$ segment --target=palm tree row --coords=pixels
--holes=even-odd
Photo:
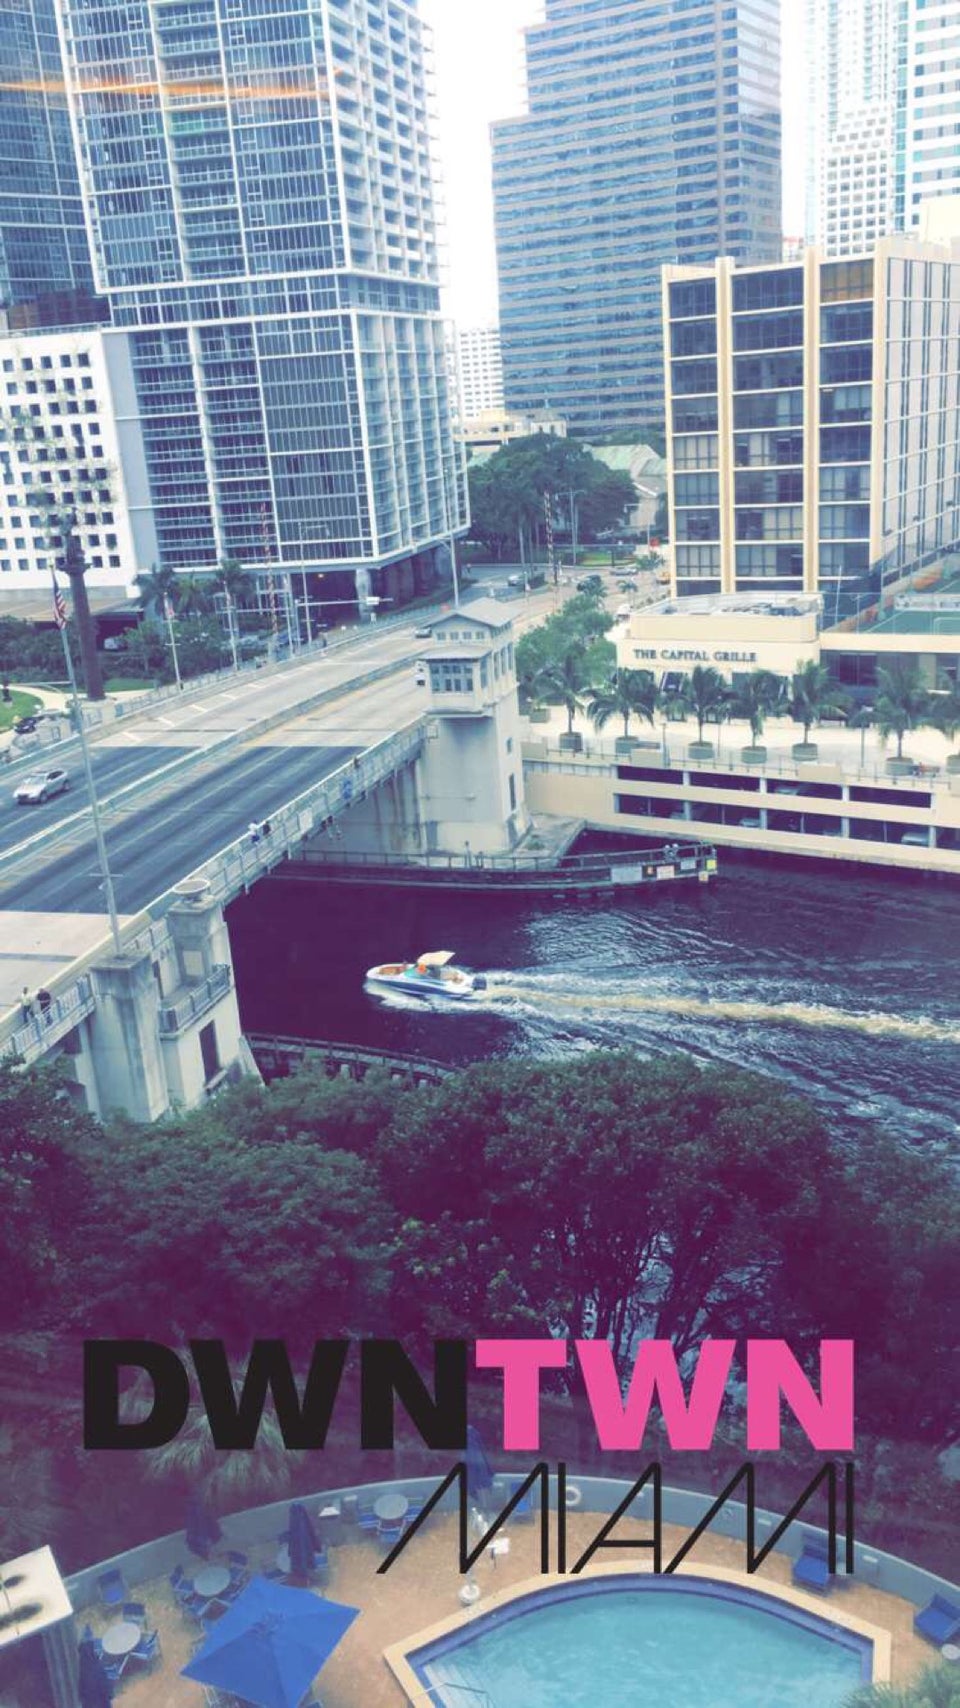
[[[532,704],[562,704],[568,716],[568,734],[573,735],[575,715],[582,705],[595,728],[601,731],[614,717],[623,719],[623,738],[629,738],[631,718],[652,725],[657,715],[691,718],[697,723],[698,744],[704,746],[705,725],[739,718],[748,723],[754,748],[758,745],[769,717],[790,716],[804,732],[802,746],[812,758],[817,751],[810,741],[811,731],[827,717],[845,717],[848,726],[864,731],[873,724],[883,740],[897,739],[896,760],[902,760],[905,735],[924,726],[938,729],[953,741],[960,730],[960,689],[955,685],[938,694],[925,689],[913,661],[896,659],[878,670],[877,695],[873,711],[855,707],[824,666],[809,660],[788,679],[768,670],[755,670],[731,686],[717,669],[696,665],[676,691],[661,693],[651,670],[617,669],[605,683],[596,686],[585,680],[585,648],[574,644],[556,661],[539,672],[529,687]]]

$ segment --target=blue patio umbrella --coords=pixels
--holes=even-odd
[[[113,1700],[112,1686],[98,1656],[92,1640],[85,1640],[80,1645],[78,1653],[79,1661],[77,1686],[81,1708],[109,1708]]]
[[[313,1571],[319,1548],[315,1531],[305,1506],[299,1502],[294,1502],[290,1508],[288,1545],[291,1575],[307,1578]]]
[[[487,1457],[481,1435],[473,1425],[467,1425],[467,1444],[465,1457],[468,1495],[479,1496],[493,1484],[493,1473]]]
[[[185,1531],[185,1540],[191,1552],[203,1558],[208,1558],[211,1549],[222,1536],[222,1531],[217,1519],[209,1510],[199,1495],[194,1492],[188,1498]]]
[[[257,1708],[297,1708],[313,1679],[358,1614],[359,1609],[266,1579],[253,1578],[231,1608],[217,1621],[200,1650],[182,1670],[182,1675],[234,1694]]]

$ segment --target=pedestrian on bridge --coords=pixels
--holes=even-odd
[[[259,824],[255,821],[250,821],[248,828],[248,833],[252,844],[258,844],[260,837],[260,829]]]
[[[34,1016],[34,1010],[33,1001],[29,992],[29,988],[25,985],[22,991],[20,1002],[22,1017],[25,1023],[29,1022]]]

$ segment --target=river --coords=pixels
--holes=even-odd
[[[458,1063],[517,1054],[549,1055],[623,1044],[647,1053],[675,1050],[772,1074],[821,1103],[841,1126],[879,1121],[911,1145],[958,1148],[960,1136],[960,886],[884,873],[752,861],[721,855],[721,877],[707,889],[690,884],[651,889],[608,903],[558,903],[332,886],[319,880],[271,878],[232,906],[229,917],[244,1027],[250,1031],[351,1042]],[[363,992],[363,972],[374,962],[450,947],[463,964],[488,973],[489,989],[475,1005],[436,1009],[370,997]]]

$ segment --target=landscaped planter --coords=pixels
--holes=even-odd
[[[816,761],[819,756],[818,744],[814,742],[800,742],[793,744],[792,753],[795,762],[809,762]]]
[[[709,760],[715,758],[715,750],[713,742],[703,741],[696,741],[689,744],[687,752],[689,758],[696,761]]]
[[[548,707],[531,707],[527,714],[529,722],[539,724],[545,724],[550,722],[550,711]]]
[[[915,761],[906,757],[901,758],[888,758],[886,762],[886,774],[892,777],[902,777],[913,776],[915,769]]]
[[[578,732],[563,732],[559,738],[559,747],[561,751],[578,753],[583,751],[583,736]]]
[[[636,743],[632,737],[627,736],[616,738],[615,745],[615,755],[618,757],[632,757]]]
[[[752,744],[741,748],[741,761],[746,764],[751,765],[765,764],[768,756],[768,751],[765,746]]]
[[[945,768],[947,773],[953,775],[960,774],[960,753],[955,753],[948,756],[945,763]]]

